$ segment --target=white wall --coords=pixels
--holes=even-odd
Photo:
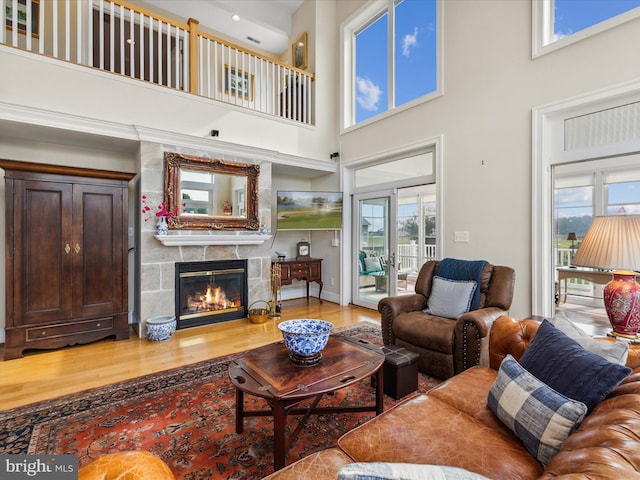
[[[531,111],[537,106],[640,77],[637,46],[640,42],[640,20],[635,20],[542,57],[531,60],[531,1],[444,0],[444,96],[367,126],[344,133],[340,139],[341,160],[345,164],[378,152],[392,149],[443,135],[443,169],[437,173],[442,193],[443,256],[472,259],[485,259],[493,263],[511,266],[516,270],[516,290],[511,313],[519,317],[531,315],[531,236],[538,234],[536,226],[531,225],[532,154],[531,147]],[[337,21],[342,22],[363,4],[364,0],[337,1]],[[453,231],[469,231],[470,243],[453,243]]]

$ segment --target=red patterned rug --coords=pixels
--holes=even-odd
[[[125,450],[148,450],[164,460],[179,479],[192,480],[219,479],[258,479],[272,472],[272,420],[268,417],[246,418],[244,433],[238,436],[235,431],[235,391],[227,376],[227,365],[236,355],[211,360],[83,392],[0,412],[0,454],[78,454],[80,467],[103,454]],[[341,435],[372,417],[372,413],[311,415],[287,456],[287,464],[314,452],[333,446]],[[324,397],[320,405],[366,405],[374,402],[374,391],[367,380],[341,390],[334,395]],[[335,333],[359,338],[381,345],[380,329],[373,326],[354,326]],[[438,380],[420,374],[419,390],[425,391],[438,384]],[[253,409],[267,407],[262,399],[245,395],[247,407]],[[288,427],[288,433],[294,429],[300,417],[291,417]],[[385,409],[396,403],[391,397],[385,397]]]

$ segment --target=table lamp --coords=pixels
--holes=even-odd
[[[638,339],[637,333],[640,326],[640,286],[636,281],[636,271],[640,270],[640,215],[616,215],[614,216],[599,216],[595,217],[580,245],[572,261],[573,265],[612,270],[613,279],[604,288],[604,305],[613,330],[609,335],[630,339]]]
[[[574,232],[569,232],[566,239],[571,241],[571,248],[572,252],[574,251],[575,247],[575,242],[577,239],[576,233]]]

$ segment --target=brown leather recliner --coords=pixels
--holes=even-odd
[[[512,302],[516,272],[510,267],[485,264],[481,274],[479,308],[463,314],[456,319],[441,317],[428,314],[422,312],[427,306],[432,287],[433,278],[437,273],[440,261],[427,261],[420,270],[415,286],[415,294],[382,298],[378,304],[378,310],[381,314],[382,331],[384,344],[401,346],[420,355],[418,367],[421,371],[440,379],[445,379],[478,364],[489,365],[488,346],[489,334],[493,321],[503,315],[507,315]]]

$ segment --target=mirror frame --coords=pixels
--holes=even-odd
[[[258,207],[258,178],[260,169],[260,165],[250,165],[175,153],[165,152],[165,194],[168,210],[173,212],[182,210],[182,204],[180,192],[180,169],[185,168],[215,174],[222,174],[242,176],[247,178],[246,205],[246,217],[230,217],[218,216],[196,217],[180,214],[168,219],[169,229],[184,230],[259,230]]]

